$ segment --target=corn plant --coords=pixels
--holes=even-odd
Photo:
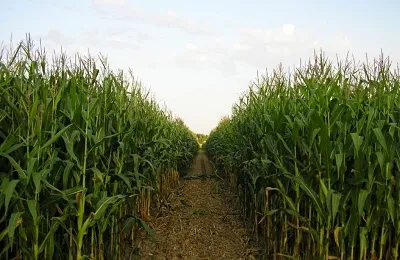
[[[247,92],[232,109],[232,116],[223,120],[210,134],[204,148],[208,155],[220,169],[231,174],[238,191],[244,216],[253,224],[255,235],[260,235],[265,242],[265,249],[268,259],[282,259],[289,257],[296,259],[399,259],[400,195],[399,153],[400,143],[399,121],[400,117],[400,72],[393,68],[389,59],[382,56],[372,62],[356,63],[349,58],[334,63],[321,54],[312,61],[300,67],[292,74],[283,73],[282,65],[269,74],[257,79]]]
[[[179,176],[178,171],[185,171],[184,166],[193,159],[198,147],[195,135],[180,121],[175,119],[169,111],[160,108],[144,89],[138,81],[122,72],[116,73],[110,70],[104,57],[97,59],[77,55],[72,59],[63,54],[54,54],[51,61],[43,48],[36,48],[29,37],[15,48],[3,51],[0,60],[0,259],[123,259],[123,244],[128,239],[134,244],[136,226],[150,230],[146,223],[150,217],[150,208],[154,196],[162,194],[160,187],[160,178],[171,185],[177,182]]]

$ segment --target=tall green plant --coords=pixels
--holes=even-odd
[[[291,256],[302,259],[323,259],[337,257],[341,259],[398,259],[399,229],[399,168],[398,151],[400,147],[399,121],[400,117],[399,96],[400,76],[398,71],[392,69],[390,61],[382,56],[372,63],[355,64],[347,59],[334,64],[321,54],[311,62],[299,68],[291,75],[285,74],[281,67],[257,81],[233,108],[231,118],[222,121],[210,134],[205,146],[206,152],[216,165],[233,175],[237,185],[244,213],[253,224],[256,234],[261,232],[266,241],[266,250],[269,258]]]
[[[76,56],[72,61],[66,55],[54,56],[52,62],[48,61],[45,51],[35,47],[29,38],[7,54],[3,52],[0,64],[0,258],[35,259],[122,259],[122,244],[125,238],[134,239],[135,231],[128,227],[140,225],[148,230],[149,210],[154,195],[160,194],[159,177],[164,176],[165,182],[172,183],[170,172],[184,171],[183,166],[193,159],[198,147],[195,135],[181,122],[176,121],[169,112],[159,107],[137,81],[121,73],[116,74],[109,69],[103,58],[96,62],[93,58]]]

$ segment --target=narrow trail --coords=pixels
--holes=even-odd
[[[180,187],[169,196],[166,209],[151,221],[151,226],[155,235],[155,239],[145,238],[139,240],[138,245],[140,259],[163,259],[167,260],[188,259],[255,259],[255,250],[250,247],[247,232],[240,219],[239,212],[236,208],[234,194],[223,186],[222,181],[212,178],[213,169],[205,154],[199,153],[195,159],[190,173],[182,179]]]

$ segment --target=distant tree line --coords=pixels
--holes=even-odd
[[[208,136],[209,135],[202,134],[198,134],[200,133],[196,134],[197,138],[199,143],[202,144],[207,140]]]

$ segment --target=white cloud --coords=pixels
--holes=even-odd
[[[199,56],[198,54],[198,58],[200,62],[206,62],[208,59],[209,58],[205,55],[200,54]]]
[[[252,48],[248,45],[243,44],[239,43],[235,43],[232,49],[234,51],[239,51],[248,50]]]
[[[290,24],[284,24],[280,27],[274,28],[254,28],[239,30],[231,42],[226,42],[222,38],[212,39],[207,42],[200,45],[193,43],[187,43],[183,51],[177,53],[173,59],[177,65],[187,68],[201,69],[216,69],[225,74],[232,75],[237,73],[237,66],[241,64],[249,66],[255,69],[274,69],[280,62],[285,67],[291,67],[298,64],[299,59],[307,59],[313,55],[314,51],[321,49],[326,52],[327,56],[346,53],[352,46],[350,38],[343,35],[334,35],[328,39],[322,39]]]
[[[97,0],[93,2],[93,6],[96,11],[110,19],[121,20],[125,20],[138,21],[147,24],[159,27],[174,28],[180,29],[188,33],[199,34],[208,34],[212,33],[212,29],[203,22],[198,21],[192,18],[175,12],[170,10],[165,12],[157,13],[153,12],[149,12],[126,4],[114,4],[120,1],[102,0]]]
[[[236,63],[229,58],[229,54],[227,49],[220,46],[215,48],[212,45],[213,41],[206,46],[200,46],[192,44],[185,44],[185,50],[175,54],[169,59],[171,60],[166,61],[164,65],[172,62],[181,68],[197,70],[212,71],[216,71],[225,75],[232,75],[236,74]]]
[[[351,40],[346,36],[344,35],[339,35],[334,39],[333,43],[334,45],[340,47],[338,48],[350,49],[352,46]]]
[[[287,36],[292,36],[294,34],[295,30],[295,26],[292,24],[284,24],[282,27],[282,29],[283,33]]]
[[[54,29],[51,29],[44,38],[51,41],[57,45],[62,45],[64,46],[69,45],[75,42],[74,39],[74,38],[66,36],[59,31]]]
[[[198,48],[198,46],[194,44],[190,43],[189,43],[185,45],[185,48],[188,50],[197,50]]]

